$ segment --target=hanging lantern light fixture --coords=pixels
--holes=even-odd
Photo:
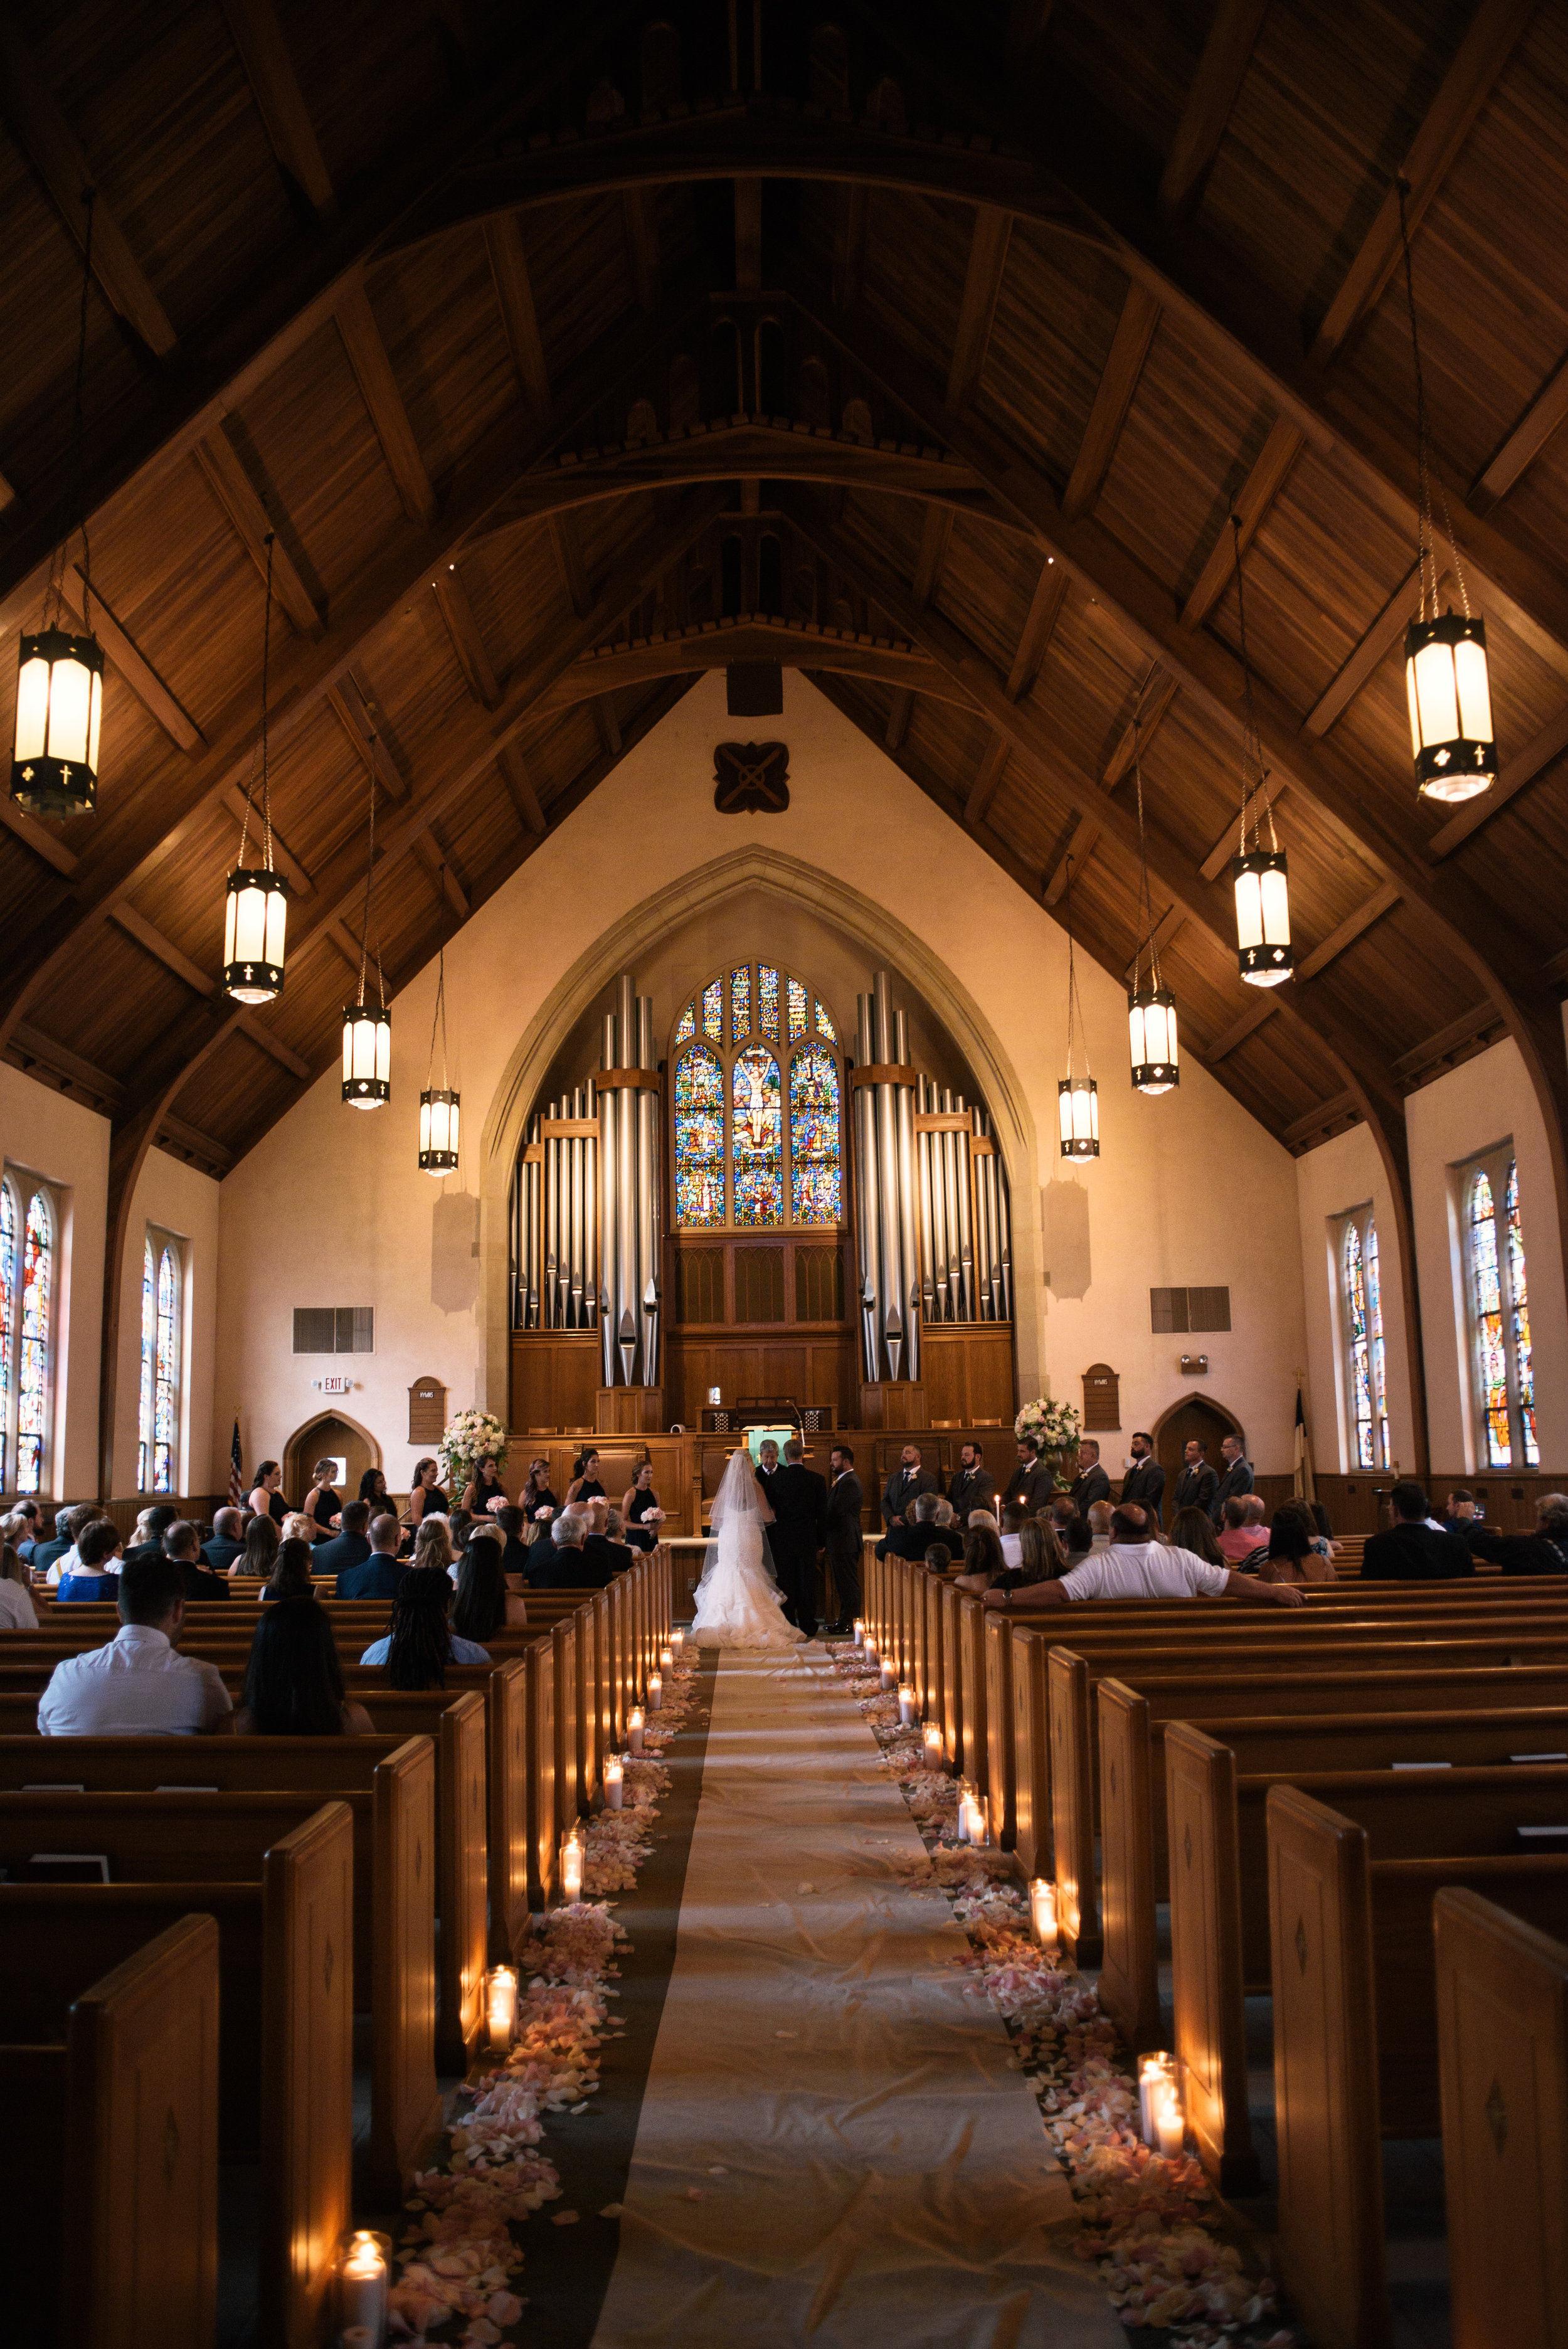
[[[1134,764],[1140,858],[1140,941],[1134,957],[1134,984],[1128,996],[1131,1081],[1134,1091],[1158,1096],[1180,1085],[1177,1010],[1172,993],[1161,984],[1149,880],[1140,749],[1142,700],[1134,714]],[[1149,967],[1146,978],[1141,966],[1146,941]]]
[[[1076,978],[1075,949],[1071,914],[1072,859],[1069,855],[1065,914],[1068,946],[1067,1078],[1058,1081],[1059,1145],[1061,1157],[1078,1161],[1099,1156],[1098,1086],[1088,1070],[1087,1035]],[[1081,1048],[1083,1066],[1081,1076],[1078,1071],[1076,1048]]]
[[[1420,794],[1445,804],[1461,802],[1489,790],[1497,779],[1498,761],[1491,711],[1484,621],[1470,611],[1465,577],[1444,490],[1439,481],[1453,575],[1463,611],[1438,609],[1440,581],[1430,495],[1434,467],[1419,345],[1407,211],[1408,183],[1402,175],[1398,181],[1402,249],[1415,376],[1418,445],[1418,615],[1408,625],[1405,644],[1407,688],[1416,779]]]
[[[251,781],[247,778],[238,864],[227,876],[222,985],[225,991],[244,1005],[258,1005],[276,999],[284,988],[287,899],[286,884],[273,867],[268,751],[268,707],[273,534],[268,531],[262,673],[262,708],[259,743],[263,861],[258,867],[247,864],[248,831],[253,810]]]
[[[449,1087],[445,1007],[443,944],[438,955],[438,978],[428,1074],[433,1081],[436,1032],[439,1028],[442,1048],[442,1081],[439,1089],[429,1082],[420,1095],[418,1165],[438,1180],[458,1168],[460,1144],[460,1095]],[[444,865],[440,884],[444,891]]]
[[[1246,984],[1273,988],[1291,978],[1295,967],[1290,928],[1287,858],[1278,843],[1257,721],[1245,623],[1240,517],[1233,513],[1235,582],[1243,681],[1244,740],[1239,852],[1231,864],[1235,905],[1240,975]],[[1264,846],[1263,827],[1266,821],[1269,845]],[[1250,817],[1253,845],[1247,847]]]
[[[11,789],[14,802],[32,815],[62,818],[95,812],[100,742],[104,654],[91,629],[90,549],[86,526],[82,466],[84,381],[96,190],[82,193],[87,213],[74,398],[75,524],[54,555],[39,629],[21,634]],[[77,630],[65,601],[65,570],[68,543],[78,529],[81,534],[82,627]]]
[[[377,944],[376,955],[378,1004],[366,1003],[368,946],[375,861],[376,770],[374,731],[370,738],[369,810],[366,885],[362,926],[361,957],[356,1004],[344,1008],[342,1090],[343,1102],[360,1110],[373,1110],[387,1102],[390,1094],[390,1018],[386,1003],[384,979]]]

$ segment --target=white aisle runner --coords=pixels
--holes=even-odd
[[[922,1858],[919,1837],[858,1713],[820,1651],[809,1659],[723,1655],[680,1918],[676,1957],[641,2113],[618,2253],[593,2349],[767,2349],[807,2342],[825,2348],[1107,2349],[1126,2338],[1090,2267],[1074,2258],[1069,2190],[1049,2153],[1033,2092],[1006,2064],[1010,2045],[1002,2023],[946,1961],[966,1946],[940,1892],[908,1889],[897,1870]]]

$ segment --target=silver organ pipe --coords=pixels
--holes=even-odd
[[[909,1083],[894,1086],[897,1137],[898,1200],[901,1253],[901,1290],[906,1339],[905,1376],[913,1381],[920,1377],[921,1323],[918,1251],[916,1242],[916,1190],[914,1148],[914,1090]],[[893,1023],[896,1064],[908,1067],[908,1037],[906,1014],[899,1010]]]
[[[855,1122],[857,1237],[861,1280],[861,1348],[864,1376],[869,1384],[880,1380],[882,1297],[878,1206],[879,1181],[875,1107],[872,1086],[862,1083],[854,1088],[852,1097]],[[860,1071],[869,1069],[875,1058],[872,998],[862,994],[857,997],[857,1061]]]
[[[934,1138],[929,1132],[921,1131],[915,1136],[919,1189],[919,1222],[923,1315],[924,1326],[938,1319],[934,1278],[935,1257],[931,1145]],[[930,1082],[923,1076],[917,1080],[916,1098],[917,1111],[923,1114],[929,1111]]]
[[[625,1095],[615,1087],[604,1086],[599,1093],[599,1191],[600,1195],[599,1276],[603,1382],[607,1388],[616,1384],[615,1301],[619,1285],[618,1262],[619,1219],[617,1212],[618,1144],[617,1118]],[[613,1012],[603,1018],[602,1067],[607,1071],[616,1066],[616,1020]]]
[[[597,1319],[598,1276],[598,1142],[590,1137],[583,1142],[584,1159],[583,1304],[583,1326],[592,1327]],[[599,1116],[598,1089],[593,1079],[590,1078],[584,1090],[583,1117],[593,1122]]]

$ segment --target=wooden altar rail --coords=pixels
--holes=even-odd
[[[243,1836],[226,1853],[211,1845],[212,1868],[103,1886],[0,1884],[0,1961],[7,1986],[7,2033],[17,2043],[57,2041],[72,2002],[101,1994],[157,1940],[197,1913],[216,1925],[218,1995],[160,2008],[144,2054],[132,2035],[112,2049],[114,2077],[94,2118],[90,2172],[71,2175],[67,2315],[78,2291],[101,2315],[103,2292],[170,2292],[135,2337],[211,2339],[216,2278],[216,2154],[223,2135],[260,2161],[263,2182],[258,2275],[263,2337],[300,2342],[323,2337],[339,2240],[350,2219],[352,2128],[352,1817],[334,1801],[315,1809],[263,1852]],[[180,2255],[161,2262],[159,2180],[174,2187]],[[113,2324],[95,2323],[65,2338],[83,2344],[126,2336],[122,2305]],[[8,2115],[7,2158],[27,2160],[34,2143],[19,2115]],[[179,2333],[177,2318],[193,2305],[209,2310],[206,2333]],[[135,2225],[116,2223],[132,2197]],[[139,2092],[150,2075],[155,2090],[140,2103]],[[104,2190],[88,2200],[88,2176]]]
[[[217,2067],[220,1930],[211,1915],[186,1915],[151,1937],[76,1992],[39,1971],[48,1959],[45,1935],[7,1966],[7,2044],[0,2046],[0,2085],[7,2122],[0,2149],[0,2188],[8,2244],[7,2320],[16,2340],[50,2339],[67,2349],[154,2339],[184,2345],[211,2343],[216,2324],[218,2256]],[[28,2018],[26,2036],[17,2032],[18,2007]]]
[[[1563,2300],[1546,2302],[1542,2323],[1529,2322],[1543,2280],[1562,2278],[1562,2200],[1564,2131],[1563,1949],[1523,1927],[1560,1926],[1568,1895],[1568,1856],[1520,1857],[1507,1800],[1446,1782],[1423,1783],[1406,1796],[1402,1834],[1390,1826],[1386,1795],[1376,1825],[1363,1820],[1364,1799],[1275,1784],[1266,1796],[1266,1860],[1279,2164],[1278,2269],[1311,2335],[1326,2349],[1387,2349],[1390,2339],[1380,2139],[1443,2132],[1455,2257],[1455,2343],[1563,2340]],[[1480,1935],[1476,1913],[1490,1908],[1521,1922]],[[1511,2138],[1515,2196],[1500,2202],[1501,2164]],[[1477,2304],[1477,2271],[1498,2275],[1498,2298]],[[1489,2214],[1497,2232],[1491,2246],[1478,2243],[1478,2227]],[[1455,2214],[1455,2173],[1470,2185],[1468,2199]],[[1479,2027],[1474,2043],[1460,2038],[1467,2018]],[[1534,2107],[1549,2134],[1530,2135]],[[1454,1992],[1462,1980],[1470,1994],[1457,2011]]]

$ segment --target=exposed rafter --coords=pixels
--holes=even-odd
[[[1140,281],[1130,281],[1081,442],[1063,497],[1063,511],[1069,515],[1082,514],[1093,507],[1108,472],[1160,317],[1160,303]]]
[[[1196,207],[1230,119],[1266,9],[1267,0],[1218,0],[1178,128],[1168,153],[1158,192],[1158,206],[1162,214],[1180,219]]]
[[[338,218],[337,200],[272,0],[222,0],[223,8],[259,112],[285,181],[298,192],[321,224],[331,227]]]

